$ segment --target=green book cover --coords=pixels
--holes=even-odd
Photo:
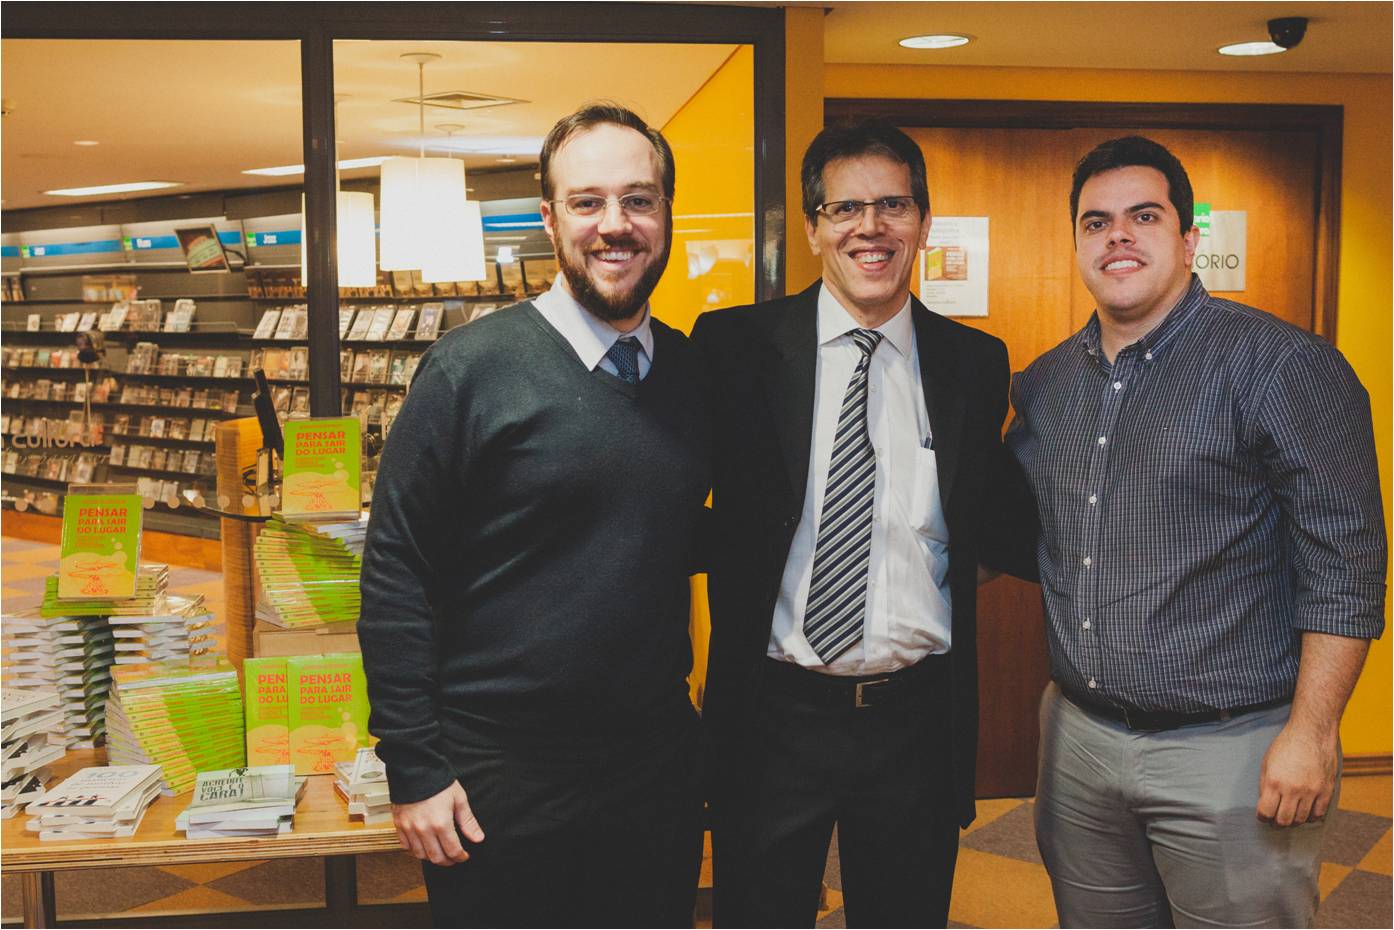
[[[78,600],[129,598],[135,595],[142,519],[142,498],[138,495],[93,495],[71,494],[64,497],[63,517],[60,546],[60,567],[56,593],[58,598]]]
[[[317,418],[287,421],[283,428],[284,451],[281,512],[287,520],[312,520],[358,516],[361,507],[360,470],[362,450],[359,420],[355,417]]]
[[[335,762],[353,760],[358,748],[369,745],[367,726],[369,709],[361,655],[356,652],[287,658],[288,718],[290,755],[297,774],[333,773]]]
[[[253,766],[286,764],[290,762],[287,690],[287,659],[283,657],[246,658],[243,663],[246,746],[248,764]]]
[[[179,659],[141,665],[124,666],[113,670],[115,700],[145,754],[165,767],[165,782],[176,794],[191,787],[194,773],[199,770],[238,767],[245,762],[241,692],[236,673],[226,658],[220,657],[214,667],[191,667],[187,661]]]

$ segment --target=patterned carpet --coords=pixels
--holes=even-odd
[[[56,897],[59,919],[97,919],[113,915],[138,916],[194,915],[201,911],[246,911],[323,906],[324,870],[322,859],[301,860],[93,870],[56,874]],[[1035,846],[1031,799],[980,801],[978,821],[963,835],[951,911],[951,927],[1053,927],[1057,923],[1048,879]],[[1343,779],[1340,810],[1335,814],[1322,857],[1320,927],[1388,927],[1394,924],[1391,907],[1391,779],[1387,776],[1359,776]],[[8,609],[38,601],[44,578],[56,566],[57,546],[5,538],[0,541],[0,595]],[[357,865],[359,903],[405,903],[425,900],[418,865],[405,852],[359,857]],[[221,616],[222,592],[219,574],[174,567],[170,587],[177,593],[202,593]],[[828,909],[820,914],[819,927],[844,927],[835,839],[825,875]],[[20,914],[19,882],[0,868],[0,915],[6,925],[16,923]],[[702,885],[710,887],[710,870],[704,862]]]

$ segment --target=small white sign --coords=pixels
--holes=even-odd
[[[1245,291],[1247,211],[1227,211],[1213,210],[1210,215],[1209,235],[1200,237],[1192,265],[1206,289],[1212,292],[1240,292]]]
[[[926,247],[920,257],[920,299],[928,308],[945,316],[984,317],[988,315],[989,217],[960,217],[934,216]]]

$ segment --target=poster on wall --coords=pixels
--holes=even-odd
[[[1210,292],[1242,292],[1245,288],[1247,220],[1247,211],[1212,210],[1209,203],[1195,203],[1195,223],[1200,235],[1192,266],[1205,286]]]
[[[934,216],[926,248],[921,254],[920,300],[931,310],[950,317],[984,317],[988,315],[989,218]]]

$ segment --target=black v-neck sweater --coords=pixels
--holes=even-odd
[[[709,433],[697,358],[683,335],[653,320],[653,366],[637,387],[582,364],[572,348],[528,301],[448,332],[424,356],[380,459],[363,562],[359,636],[368,678],[372,733],[379,737],[395,803],[419,801],[445,788],[460,770],[451,750],[482,732],[520,740],[583,739],[619,734],[686,700],[685,678],[691,668],[688,573],[694,562],[697,528],[709,485]]]

